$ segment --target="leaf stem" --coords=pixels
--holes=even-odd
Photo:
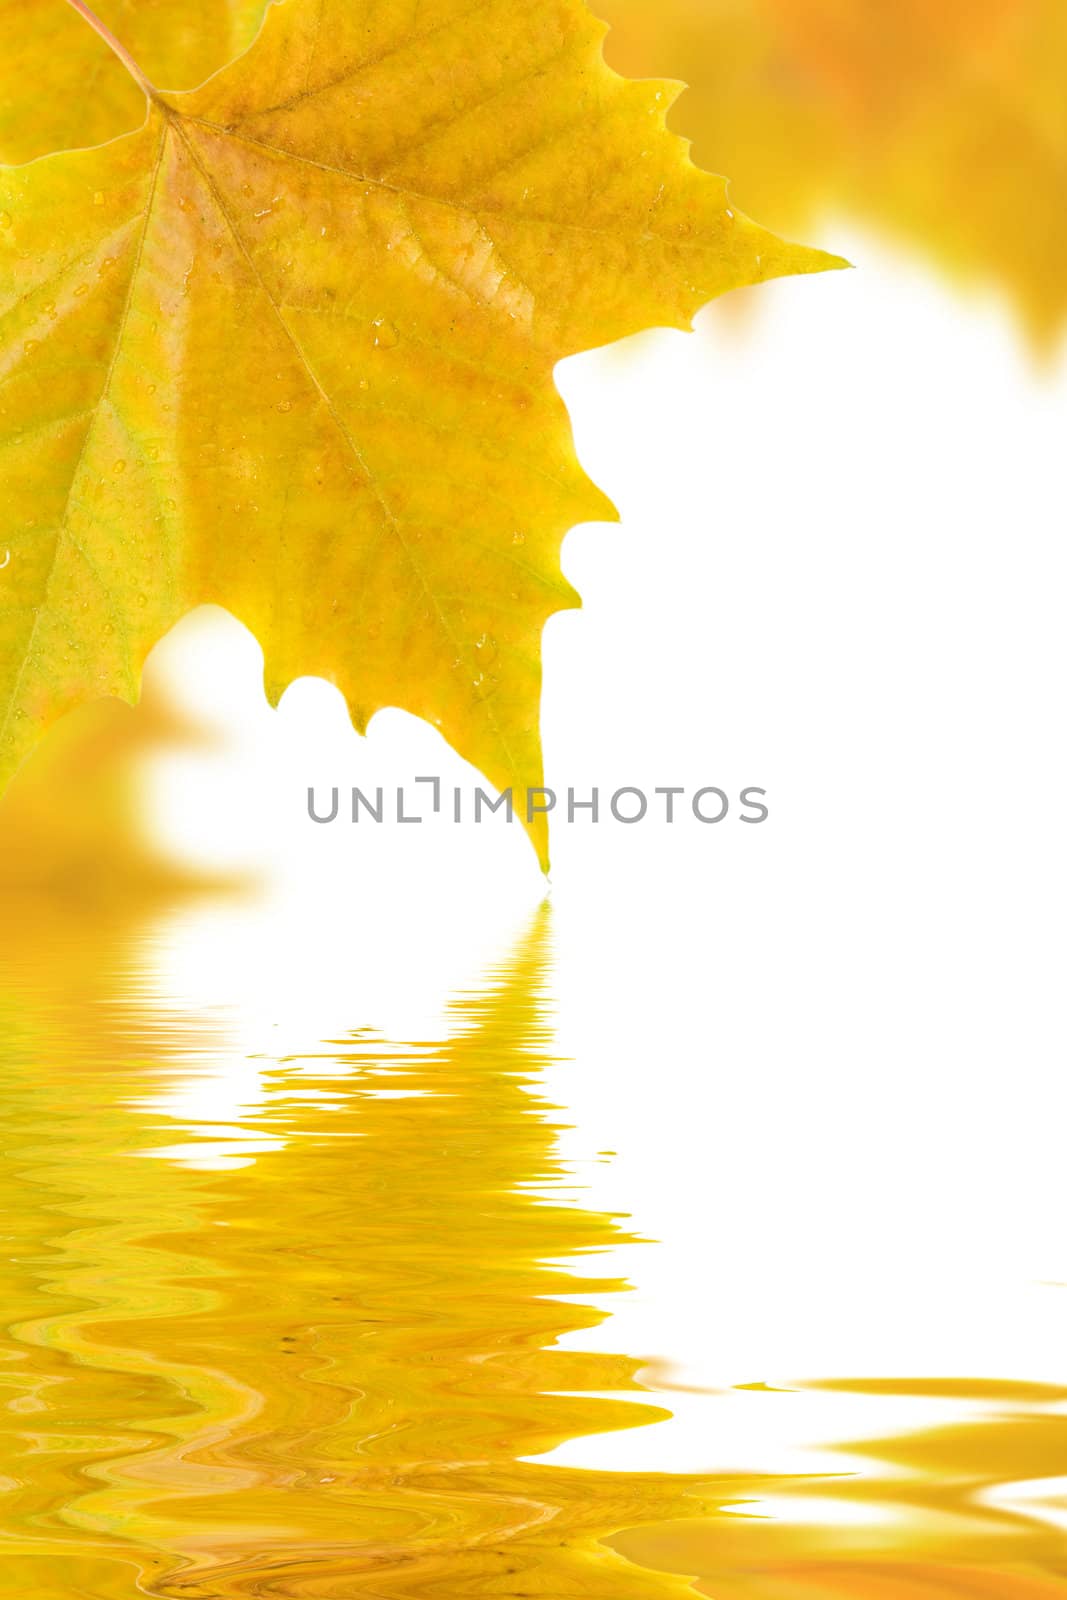
[[[134,80],[150,99],[157,98],[157,91],[127,50],[84,0],[67,0],[73,8],[103,40],[123,65]]]

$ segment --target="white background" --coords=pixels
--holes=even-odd
[[[623,525],[579,528],[568,537],[563,564],[586,606],[548,625],[543,729],[550,785],[766,787],[770,821],[556,827],[551,888],[559,1056],[547,1087],[575,1127],[565,1140],[590,1204],[624,1212],[656,1243],[619,1252],[636,1293],[612,1297],[612,1320],[578,1341],[662,1359],[711,1397],[679,1397],[676,1423],[566,1447],[571,1462],[679,1467],[807,1462],[817,1441],[845,1435],[871,1400],[739,1394],[732,1385],[851,1374],[1063,1378],[1067,1299],[1064,1224],[1065,593],[1064,366],[1035,358],[1003,305],[963,294],[869,237],[828,226],[821,241],[859,264],[855,272],[766,286],[702,314],[695,334],[658,333],[567,363],[559,372],[584,464],[621,510]],[[257,1091],[254,1051],[301,1051],[364,1024],[404,1039],[443,1029],[447,996],[508,956],[544,891],[520,828],[317,828],[305,818],[306,785],[389,785],[429,771],[469,787],[477,779],[428,727],[399,712],[381,713],[360,740],[333,689],[302,680],[272,714],[261,697],[257,646],[231,618],[202,612],[164,641],[150,666],[226,738],[217,750],[167,759],[152,776],[160,833],[179,853],[264,875],[269,891],[259,904],[183,912],[157,931],[159,994],[231,1009],[238,1049],[190,1102],[238,1121]]]

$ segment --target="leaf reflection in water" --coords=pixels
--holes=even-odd
[[[847,1446],[848,1473],[800,1476],[592,1471],[553,1462],[556,1444],[667,1418],[636,1358],[566,1348],[565,1335],[604,1320],[598,1301],[623,1286],[596,1258],[627,1237],[618,1219],[583,1207],[557,1147],[558,1128],[537,1084],[552,1051],[548,1014],[549,924],[543,911],[510,960],[452,1003],[448,1038],[400,1045],[365,1031],[255,1064],[254,1086],[222,1016],[184,1016],[147,996],[151,948],[124,925],[80,927],[72,910],[34,913],[5,916],[2,1021],[4,1215],[0,1594],[55,1600],[76,1595],[403,1597],[570,1595],[639,1600],[701,1592],[721,1600],[1067,1596],[1060,1532],[1039,1487],[1067,1462],[1066,1396],[1033,1386],[929,1386],[951,1423]],[[198,1115],[181,1087],[221,1062],[235,1076],[238,1105]],[[883,1379],[861,1387],[893,1411],[896,1389]]]

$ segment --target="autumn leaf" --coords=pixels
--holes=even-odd
[[[518,8],[509,0],[397,0],[366,7],[339,0],[290,0],[272,9],[247,55],[192,94],[151,90],[145,124],[127,137],[0,171],[0,439],[5,477],[0,588],[0,778],[10,774],[56,715],[94,694],[135,700],[146,651],[186,610],[204,601],[227,606],[262,642],[272,703],[295,676],[315,673],[340,685],[360,730],[378,707],[395,704],[428,720],[496,786],[521,791],[542,781],[538,721],[541,631],[549,614],[578,603],[558,564],[561,538],[574,523],[614,514],[579,467],[552,369],[560,358],[656,323],[687,328],[696,309],[731,286],[840,263],[780,241],[729,207],[724,181],[698,172],[664,120],[676,87],[621,79],[602,63],[602,26],[575,0]],[[529,830],[544,863],[547,831],[540,816]]]
[[[1011,295],[1037,342],[1047,346],[1067,316],[1067,206],[1067,10],[1060,0],[894,0],[894,4],[860,4],[855,0],[592,0],[610,25],[608,60],[622,72],[683,72],[691,86],[672,121],[694,140],[696,158],[729,172],[737,201],[777,228],[808,229],[820,213],[856,215],[968,281],[1001,287]]]
[[[71,7],[57,0],[0,0],[0,162],[19,163],[56,150],[99,144],[138,127],[144,119],[144,94],[102,39]],[[96,10],[103,23],[120,33],[123,43],[153,82],[175,89],[192,89],[251,43],[262,20],[267,0],[100,0]]]

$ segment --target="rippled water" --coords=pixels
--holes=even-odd
[[[590,1596],[626,1600],[700,1593],[722,1600],[932,1600],[943,1595],[998,1600],[1067,1596],[1067,1389],[1023,1382],[810,1378],[808,1396],[854,1392],[878,1401],[887,1426],[876,1437],[820,1439],[840,1456],[837,1472],[621,1472],[561,1465],[552,1452],[564,1442],[652,1424],[669,1429],[673,1398],[648,1365],[611,1349],[609,1321],[594,1353],[558,1342],[603,1320],[617,1288],[604,1254],[627,1237],[623,1221],[590,1208],[558,1150],[558,1117],[538,1086],[551,1057],[551,932],[545,913],[475,991],[454,996],[445,1039],[395,1041],[367,1031],[354,1000],[350,1033],[250,1063],[226,1011],[190,1015],[149,996],[152,947],[136,930],[8,906],[1,951],[3,1292],[0,1594],[68,1600],[69,1596]],[[753,1411],[776,1400],[757,1386],[742,1398]],[[217,1110],[202,1088],[227,1081]]]

